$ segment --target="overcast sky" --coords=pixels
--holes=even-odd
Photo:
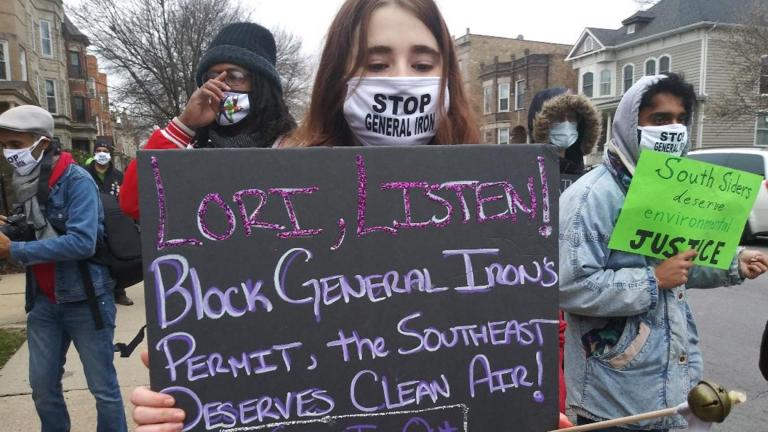
[[[634,0],[437,0],[453,36],[462,36],[469,27],[472,33],[508,37],[515,37],[522,34],[525,39],[570,44],[574,43],[585,27],[619,28],[623,20],[639,9]],[[343,0],[242,0],[244,4],[252,10],[252,20],[269,27],[281,27],[302,37],[306,53],[316,54],[321,50],[322,41],[334,16]]]

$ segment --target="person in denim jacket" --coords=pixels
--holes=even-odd
[[[40,419],[42,432],[70,430],[70,421],[63,395],[61,382],[67,350],[73,342],[83,364],[88,386],[96,401],[98,431],[127,431],[121,394],[113,362],[113,336],[115,324],[114,283],[107,267],[88,262],[86,266],[92,285],[92,295],[88,295],[78,263],[94,256],[98,238],[103,234],[103,212],[97,186],[88,172],[77,165],[69,153],[56,153],[51,147],[54,125],[53,117],[41,107],[28,105],[13,108],[0,115],[0,142],[5,157],[14,168],[13,184],[17,210],[32,227],[29,241],[12,240],[0,232],[0,259],[11,259],[27,266],[26,288],[27,334],[30,355],[29,378],[33,399]],[[51,171],[47,186],[48,198],[45,203],[38,202],[38,185],[43,165]]]
[[[690,389],[702,379],[702,359],[698,344],[699,338],[687,297],[686,288],[708,288],[738,284],[746,278],[755,278],[768,270],[768,258],[756,251],[740,250],[727,271],[695,266],[690,262],[697,252],[688,251],[663,261],[608,249],[608,243],[623,204],[641,150],[646,148],[681,156],[687,153],[690,141],[685,137],[683,146],[655,145],[671,133],[687,133],[695,97],[692,86],[675,74],[643,77],[625,93],[618,107],[613,126],[613,137],[607,145],[603,164],[587,174],[564,192],[560,199],[560,308],[565,311],[567,326],[565,351],[567,402],[577,415],[579,425],[672,407],[685,402]],[[685,428],[687,423],[681,415],[631,424],[629,430],[663,430]]]

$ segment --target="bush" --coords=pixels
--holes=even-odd
[[[75,160],[80,166],[85,167],[91,159],[92,155],[88,152],[82,151],[84,150],[74,149],[71,152]]]
[[[26,340],[26,335],[24,330],[0,329],[0,368],[2,368],[6,363]]]

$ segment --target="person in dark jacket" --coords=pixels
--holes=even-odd
[[[109,143],[100,142],[96,145],[94,152],[93,161],[88,164],[86,168],[93,178],[99,188],[100,192],[108,194],[117,199],[119,198],[120,189],[123,182],[123,173],[115,167],[112,161],[112,154],[113,146]],[[115,289],[115,302],[121,305],[130,306],[135,303],[127,295],[124,287],[119,287]]]
[[[549,88],[539,92],[534,96],[529,110],[528,127],[531,143],[547,143],[555,145],[559,148],[561,174],[581,175],[584,171],[584,156],[592,151],[600,135],[601,127],[600,118],[597,111],[589,100],[583,96],[570,94],[566,88]],[[560,358],[560,388],[559,399],[561,412],[565,412],[566,391],[563,372],[563,354],[566,325],[561,313],[559,350]]]
[[[528,127],[531,142],[538,143],[549,143],[557,146],[560,151],[560,174],[582,175],[584,171],[584,155],[591,153],[596,144],[601,132],[601,123],[599,114],[589,99],[581,95],[574,95],[564,88],[550,88],[538,92],[534,97],[529,110]]]
[[[123,173],[115,167],[112,161],[112,152],[113,148],[110,143],[97,143],[94,152],[93,160],[87,165],[87,169],[98,185],[101,192],[109,194],[113,196],[117,199],[119,196],[120,188],[123,182]]]

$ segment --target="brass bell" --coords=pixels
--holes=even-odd
[[[690,391],[687,399],[689,407],[695,416],[700,419],[709,422],[716,422],[721,423],[730,413],[732,406],[732,400],[725,388],[720,385],[707,381],[701,381]]]

